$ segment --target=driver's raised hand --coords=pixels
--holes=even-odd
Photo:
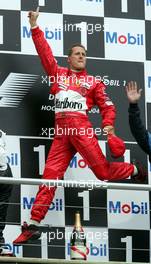
[[[31,28],[38,26],[37,25],[37,19],[39,15],[39,7],[37,7],[36,11],[29,11],[28,15],[29,19],[29,24],[30,22]]]

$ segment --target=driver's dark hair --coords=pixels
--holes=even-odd
[[[73,48],[76,47],[80,47],[84,49],[85,51],[86,53],[86,51],[85,47],[81,44],[80,43],[76,43],[72,45],[68,51],[68,56],[72,56],[71,55],[73,51]]]

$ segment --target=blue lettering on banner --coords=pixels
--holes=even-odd
[[[33,204],[35,199],[34,198],[33,196],[30,200],[30,202],[27,197],[23,197],[23,209],[29,209],[30,210]]]
[[[47,28],[46,27],[44,31],[45,35],[45,38],[49,40],[51,39],[60,40],[62,39],[62,32],[60,28],[56,28],[52,31]],[[23,26],[23,38],[29,38],[31,37],[31,33],[30,29],[29,29],[25,26]]]
[[[16,245],[8,244],[8,243],[4,245],[11,253],[12,251],[14,255],[16,255],[20,253],[19,250],[20,252],[20,245]]]
[[[83,160],[85,159],[79,159],[78,161],[78,159],[75,155],[70,162],[69,167],[72,168],[78,168],[79,167],[83,169],[83,168],[88,167],[87,163]]]
[[[144,38],[143,34],[135,34],[135,36],[134,36],[130,33],[129,33],[126,35],[118,35],[118,33],[116,32],[110,33],[112,32],[105,32],[106,40],[107,43],[123,44],[138,45],[144,45]]]
[[[120,201],[112,202],[114,201],[109,201],[109,213],[120,214],[122,213],[127,214],[148,214],[148,206],[147,202],[141,202],[138,206],[138,204],[133,202],[133,200],[130,204],[124,203],[126,204],[122,204]]]
[[[31,36],[31,30],[29,29],[26,28],[28,27],[23,26],[23,38],[27,38],[25,37],[30,38]]]
[[[106,244],[100,244],[99,247],[93,245],[93,243],[90,243],[89,255],[90,254],[92,256],[107,256],[107,249]]]
[[[148,88],[151,88],[151,76],[149,76],[148,79]]]
[[[7,155],[8,162],[10,166],[18,166],[19,162],[18,161],[18,153],[11,153],[8,157]]]
[[[50,211],[63,211],[63,200],[61,199],[55,199],[51,204],[49,208]],[[27,209],[30,210],[34,202],[35,198],[33,197],[30,198],[30,199],[26,197],[23,197],[23,209]]]
[[[151,7],[151,0],[146,0],[146,5],[149,6],[150,5]]]
[[[55,199],[55,201],[51,203],[49,210],[53,211],[52,210],[58,211],[62,211],[63,209],[63,203],[62,199]]]

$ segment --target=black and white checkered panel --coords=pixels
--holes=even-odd
[[[142,119],[151,132],[150,112],[151,104],[151,51],[150,47],[151,39],[151,0],[62,0],[51,1],[45,0],[22,0],[0,1],[0,126],[7,134],[7,146],[8,160],[13,172],[14,178],[41,178],[46,158],[54,136],[54,98],[49,95],[49,80],[43,70],[31,39],[30,27],[27,16],[29,10],[36,10],[37,6],[41,6],[38,22],[53,50],[54,55],[60,65],[67,65],[66,57],[71,44],[79,42],[85,45],[88,51],[87,69],[89,73],[95,76],[101,76],[108,88],[107,91],[117,109],[116,132],[126,141],[126,151],[123,158],[118,160],[128,162],[134,158],[138,159],[148,168],[149,176],[146,184],[150,184],[151,170],[146,156],[136,143],[131,134],[128,123],[128,104],[125,92],[125,84],[130,80],[136,80],[143,90],[140,102],[141,114]],[[88,260],[109,261],[150,262],[150,222],[150,196],[149,192],[92,189],[91,184],[88,189],[82,188],[58,188],[53,201],[40,229],[42,237],[31,245],[13,247],[12,242],[20,232],[20,223],[29,220],[31,207],[39,186],[23,185],[14,187],[8,212],[7,223],[4,233],[7,244],[16,256],[50,258],[70,258],[70,236],[74,222],[74,215],[76,211],[80,211],[82,223],[87,238],[88,254]],[[96,178],[78,152],[71,162],[63,178],[78,180],[89,180],[93,182]],[[89,112],[89,117],[94,127],[100,127],[101,118],[96,107]],[[99,144],[108,160],[112,160],[104,137],[102,134],[99,138]],[[131,181],[127,179],[123,183]]]

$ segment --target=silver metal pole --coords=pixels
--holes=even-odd
[[[145,184],[136,184],[120,183],[116,183],[101,181],[92,181],[94,180],[87,181],[63,180],[51,180],[24,178],[18,178],[0,177],[0,183],[7,184],[11,184],[18,185],[22,184],[29,185],[40,185],[42,184],[48,187],[54,187],[54,186],[58,187],[62,187],[81,188],[86,188],[90,190],[93,189],[110,189],[135,190],[139,190],[150,191],[151,189],[151,185]]]
[[[47,263],[56,264],[64,263],[65,264],[83,264],[84,262],[85,261],[75,260],[71,260],[73,261],[68,260],[58,259],[49,259],[45,260],[36,258],[27,258],[11,257],[0,257],[0,264],[1,262],[4,263],[17,263],[15,264],[24,263],[36,263],[36,264],[40,263],[47,264]],[[91,264],[100,263],[100,262],[101,261],[86,261],[87,264]],[[117,262],[101,262],[102,264],[107,264],[111,263],[113,264],[117,264]],[[118,262],[120,264],[125,264],[125,262]],[[137,264],[139,262],[135,263],[133,261],[133,264]],[[132,264],[128,262],[127,262],[127,264]],[[142,263],[140,264],[144,264],[146,263]]]

